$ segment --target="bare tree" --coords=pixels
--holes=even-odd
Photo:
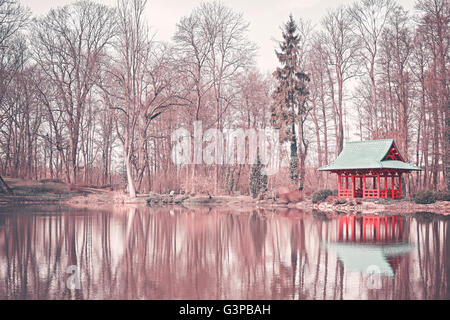
[[[352,26],[355,31],[355,35],[362,47],[361,54],[365,63],[369,75],[371,86],[371,108],[370,113],[373,119],[372,128],[372,138],[378,138],[378,119],[377,100],[376,69],[376,60],[379,47],[378,43],[388,18],[395,6],[393,0],[361,0],[353,5],[347,10],[352,20]]]
[[[383,40],[381,45],[383,57],[380,69],[386,69],[387,83],[392,84],[392,90],[395,95],[395,99],[393,96],[393,110],[398,116],[398,122],[391,124],[397,128],[398,145],[403,155],[408,159],[409,139],[409,129],[411,117],[410,98],[411,94],[410,90],[411,86],[410,79],[410,59],[413,47],[412,37],[410,36],[411,32],[408,25],[408,17],[406,12],[400,7],[396,7],[389,19],[387,27],[383,34]],[[391,112],[386,112],[383,117],[389,120]]]
[[[450,172],[450,136],[449,131],[450,123],[449,108],[450,110],[449,93],[448,66],[449,64],[449,48],[450,44],[448,35],[449,31],[450,5],[448,1],[444,0],[420,0],[415,7],[423,13],[419,21],[419,28],[431,56],[430,67],[427,86],[431,109],[433,134],[432,145],[432,180],[434,188],[438,187],[440,167],[441,168],[445,186],[448,190],[450,186],[449,178]]]
[[[17,0],[0,0],[0,106],[3,106],[3,101],[16,71],[23,67],[24,61],[23,57],[24,45],[24,39],[19,36],[19,32],[26,24],[29,18],[30,14],[29,10],[25,9]],[[5,191],[11,194],[11,190],[0,176],[0,183]],[[3,130],[4,118],[0,112],[0,130]]]
[[[324,28],[323,41],[327,46],[329,53],[329,64],[334,70],[334,76],[337,87],[337,102],[335,110],[337,114],[338,124],[336,140],[336,153],[338,154],[343,150],[344,135],[343,112],[344,89],[344,85],[347,80],[356,75],[357,63],[356,55],[358,42],[354,36],[352,30],[351,17],[348,12],[343,6],[334,11],[330,11],[322,20],[322,24]]]
[[[48,81],[56,90],[58,103],[64,110],[63,120],[68,132],[69,143],[68,160],[70,167],[70,173],[67,177],[68,183],[76,183],[77,175],[77,157],[79,148],[80,128],[81,120],[87,104],[88,95],[95,84],[95,76],[99,71],[99,61],[103,56],[115,32],[115,18],[114,11],[108,7],[85,0],[60,8],[51,10],[45,17],[34,20],[32,35],[32,42],[35,60],[45,75]]]
[[[185,99],[180,95],[174,83],[175,79],[171,77],[173,62],[171,48],[163,44],[158,44],[152,41],[144,17],[144,11],[147,0],[121,0],[118,2],[119,34],[115,46],[116,52],[111,68],[112,81],[110,94],[115,98],[110,108],[115,111],[116,130],[118,138],[122,142],[129,194],[132,198],[136,196],[136,179],[141,184],[145,170],[149,169],[148,146],[148,140],[152,137],[152,133],[149,129],[152,121],[173,106],[186,104]],[[133,174],[133,162],[134,167],[136,174]]]
[[[226,109],[227,101],[235,92],[230,85],[237,73],[253,65],[255,56],[256,46],[249,40],[247,36],[249,24],[243,20],[243,13],[236,13],[231,9],[216,1],[201,4],[199,10],[202,32],[205,36],[210,49],[207,59],[209,69],[214,93],[216,121],[216,128],[220,131],[222,124],[222,116]],[[219,169],[217,163],[215,166],[215,191],[218,192]]]
[[[187,80],[188,90],[191,90],[195,99],[190,106],[188,114],[189,120],[187,124],[192,126],[193,122],[201,120],[202,114],[201,112],[204,107],[204,98],[211,88],[211,79],[208,67],[208,57],[211,51],[211,46],[202,30],[202,24],[201,15],[199,9],[195,9],[189,16],[183,17],[177,25],[177,29],[174,36],[175,46],[175,54],[178,61],[179,71],[181,77]],[[195,192],[194,178],[196,174],[197,165],[195,160],[191,168],[191,172],[188,184],[191,192]],[[187,171],[190,166],[186,166]]]

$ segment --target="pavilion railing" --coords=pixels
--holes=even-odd
[[[395,189],[392,192],[392,189],[380,189],[379,193],[378,194],[378,189],[367,189],[363,192],[360,190],[355,190],[355,197],[374,198],[395,198],[393,199],[401,198],[401,194],[399,190]],[[340,189],[338,196],[342,198],[351,198],[352,196],[352,190],[350,189],[342,189],[341,191]]]
[[[364,198],[379,198],[379,194],[378,189],[365,189],[364,192]]]
[[[401,194],[400,190],[394,189],[393,198],[401,198]],[[392,192],[391,190],[391,194],[392,196]]]
[[[346,198],[351,198],[352,196],[352,190],[350,189],[342,189],[344,190],[340,190],[339,195],[339,197]]]
[[[399,190],[397,189],[391,190],[393,189],[380,189],[379,197],[382,198],[401,198],[401,194]],[[364,197],[368,198],[377,197],[378,191],[377,189],[367,189],[366,191],[365,189]]]

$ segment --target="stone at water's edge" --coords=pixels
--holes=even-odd
[[[189,203],[208,203],[213,202],[213,198],[210,196],[200,196],[198,197],[194,197],[186,199],[184,202]]]
[[[186,200],[190,198],[189,197],[185,195],[177,195],[179,196],[175,196],[173,200],[173,204],[174,203],[178,204],[181,203]]]
[[[147,199],[147,203],[148,205],[155,204],[180,204],[184,201],[190,198],[189,197],[189,196],[182,194],[177,195],[173,194],[168,194],[162,195],[154,193],[150,193]]]
[[[295,203],[299,202],[303,200],[303,192],[299,190],[295,190],[295,191],[279,194],[279,199],[285,201],[286,201],[289,203]]]
[[[157,203],[161,202],[163,197],[161,195],[154,193],[150,193],[147,199],[147,203],[149,204],[153,203]]]

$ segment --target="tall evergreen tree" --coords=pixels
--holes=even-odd
[[[262,163],[261,162],[259,155],[259,151],[258,149],[257,156],[257,160],[256,164],[253,165],[250,175],[250,179],[249,184],[250,192],[253,198],[255,198],[262,192],[268,191],[267,190],[267,183],[268,179],[266,174],[264,172],[264,167]]]
[[[226,174],[225,189],[227,192],[231,194],[233,190],[234,186],[234,175],[232,170],[228,166]]]
[[[299,46],[300,38],[298,34],[297,26],[291,14],[289,20],[285,25],[282,33],[283,39],[280,43],[280,51],[275,52],[282,67],[277,69],[273,75],[279,83],[273,94],[273,103],[271,107],[271,122],[274,127],[280,130],[281,138],[285,141],[289,141],[291,146],[290,165],[290,177],[298,186],[299,190],[303,189],[305,174],[304,162],[306,155],[308,145],[304,136],[304,123],[308,112],[306,108],[306,103],[309,92],[306,83],[310,81],[309,76],[300,70],[299,51]],[[299,131],[299,144],[297,144],[296,125],[298,125]],[[299,161],[298,157],[300,157],[300,171],[298,167]]]

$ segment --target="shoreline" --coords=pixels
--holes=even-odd
[[[82,200],[74,199],[64,202],[67,205],[76,207],[92,205],[96,206],[104,204],[108,206],[115,205],[143,205],[154,208],[173,207],[183,207],[187,209],[202,207],[226,207],[232,209],[238,209],[244,207],[252,209],[295,209],[304,211],[317,212],[329,215],[338,215],[342,214],[359,215],[413,215],[419,213],[428,213],[446,218],[450,218],[450,202],[446,201],[438,201],[432,204],[417,204],[413,201],[409,200],[392,200],[387,203],[381,203],[377,200],[372,200],[358,199],[360,203],[356,203],[353,199],[339,199],[340,201],[346,200],[346,204],[335,204],[336,198],[331,198],[319,203],[314,204],[311,199],[306,199],[296,203],[288,203],[278,200],[260,200],[254,199],[249,196],[199,196],[189,197],[183,200],[176,200],[177,197],[187,197],[182,195],[159,195],[162,197],[172,198],[172,201],[153,203],[148,204],[148,199],[155,195],[150,194],[148,195],[140,195],[136,198],[121,197],[112,203],[98,202],[92,202],[87,199]]]
[[[210,201],[195,201],[205,198],[203,197],[193,198],[194,201],[186,201],[179,203],[168,203],[152,205],[147,205],[147,197],[141,196],[133,199],[129,198],[113,201],[100,201],[87,197],[83,199],[43,199],[18,198],[5,200],[4,197],[0,199],[0,207],[44,205],[55,205],[76,208],[104,208],[118,206],[128,207],[129,206],[146,206],[154,208],[175,207],[190,209],[201,207],[209,207],[213,208],[226,206],[231,209],[247,208],[252,209],[288,209],[307,211],[323,214],[328,216],[349,215],[381,215],[385,216],[394,215],[413,215],[421,213],[425,213],[440,217],[450,218],[450,202],[441,201],[431,204],[417,204],[412,201],[396,200],[399,203],[389,204],[383,204],[362,200],[361,204],[353,205],[342,204],[336,205],[332,203],[324,202],[313,204],[311,200],[306,200],[296,203],[283,203],[271,200],[263,200],[245,201],[233,199],[225,200],[223,196],[212,197]]]
[[[147,194],[140,194],[135,198],[131,198],[122,192],[86,186],[79,186],[72,189],[66,185],[58,182],[34,181],[25,181],[17,179],[8,179],[16,195],[8,195],[0,194],[0,207],[43,205],[57,205],[78,208],[93,208],[117,206],[148,206],[152,207],[179,206],[187,208],[204,207],[226,207],[232,209],[245,207],[257,209],[295,209],[321,213],[329,215],[351,214],[360,215],[408,215],[425,212],[444,217],[450,217],[450,201],[440,201],[430,204],[416,204],[413,200],[407,199],[394,200],[390,199],[346,199],[330,196],[325,200],[319,203],[312,203],[312,197],[306,197],[302,200],[294,203],[281,198],[264,200],[253,199],[249,196],[232,196],[220,195],[216,196],[204,195],[164,194],[151,193]]]

